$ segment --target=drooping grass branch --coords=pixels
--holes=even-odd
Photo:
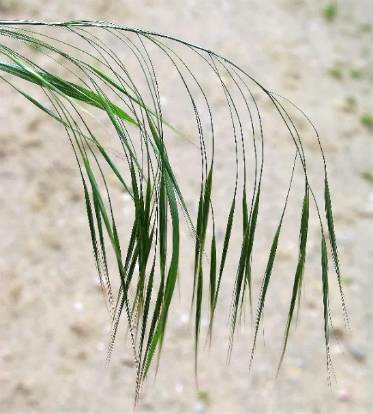
[[[180,258],[180,232],[181,216],[185,219],[194,240],[194,261],[191,297],[194,316],[195,366],[197,372],[201,320],[206,304],[208,309],[208,334],[212,337],[214,317],[231,248],[233,232],[241,232],[241,240],[236,264],[230,313],[231,327],[229,354],[232,348],[236,328],[247,300],[252,310],[252,260],[263,191],[265,137],[258,95],[264,95],[294,144],[295,154],[281,212],[270,249],[256,308],[250,364],[253,360],[257,337],[271,280],[285,215],[295,176],[300,173],[304,181],[304,196],[300,213],[298,256],[279,366],[283,360],[296,305],[300,302],[306,258],[311,201],[315,208],[320,227],[322,300],[327,363],[329,368],[329,312],[328,238],[346,320],[347,315],[343,293],[325,156],[316,129],[304,113],[287,99],[271,92],[233,62],[209,50],[172,37],[104,22],[77,21],[65,22],[0,21],[0,78],[49,116],[63,126],[73,149],[81,177],[95,263],[112,318],[112,335],[108,353],[110,357],[121,318],[126,318],[137,371],[137,395],[155,357],[160,354],[165,338],[167,322],[178,277]],[[182,114],[184,109],[176,108],[165,115],[161,91],[160,67],[167,67],[171,84],[178,84],[186,103],[185,116],[194,120],[200,158],[200,186],[196,216],[191,212],[175,172],[175,162],[170,155],[168,139],[169,135],[187,137],[175,125],[172,114]],[[216,114],[206,86],[210,81],[220,90],[230,123],[233,157],[233,176],[231,198],[223,200],[227,207],[223,235],[219,244],[216,227],[216,202],[213,191],[216,187],[217,151],[222,142],[217,140]],[[314,138],[321,152],[324,180],[323,209],[320,205],[309,179],[306,158],[300,132],[288,109],[289,105],[307,121],[315,133]],[[107,178],[110,172],[132,202],[132,216],[127,239],[123,240],[118,229],[117,216]],[[116,290],[109,267],[115,261],[120,283]],[[106,137],[114,133],[118,139],[115,157]],[[110,124],[103,129],[93,121],[105,121]],[[236,222],[241,223],[240,229],[235,227]]]

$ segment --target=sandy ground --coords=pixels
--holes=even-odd
[[[248,372],[251,335],[248,325],[237,339],[230,366],[226,364],[227,338],[227,317],[231,291],[225,290],[222,299],[222,311],[217,316],[212,351],[201,349],[199,375],[200,391],[196,390],[193,372],[193,345],[189,315],[189,298],[175,299],[160,369],[155,382],[151,378],[146,385],[138,412],[230,413],[373,413],[371,390],[373,385],[372,346],[373,337],[371,273],[373,269],[373,130],[360,120],[364,112],[373,115],[373,4],[370,0],[340,1],[335,21],[328,21],[322,13],[324,2],[300,0],[246,1],[162,1],[142,0],[134,2],[114,1],[47,2],[0,0],[1,18],[70,19],[93,19],[108,20],[171,34],[217,51],[242,65],[265,85],[297,102],[317,124],[328,158],[346,296],[352,327],[351,333],[345,332],[339,310],[337,294],[333,292],[334,332],[338,339],[330,345],[338,381],[328,388],[322,332],[321,286],[316,237],[312,246],[305,280],[305,292],[300,322],[291,337],[283,369],[276,380],[275,375],[290,292],[281,281],[293,274],[297,253],[293,237],[283,236],[274,285],[266,307],[264,323],[253,370]],[[0,113],[0,282],[0,412],[7,413],[126,413],[132,410],[134,370],[130,352],[126,346],[124,329],[120,333],[111,365],[105,368],[106,343],[110,324],[96,277],[78,174],[70,148],[61,130],[2,83]],[[288,177],[280,167],[270,173],[274,199],[268,198],[263,209],[268,212]],[[273,137],[267,141],[279,158],[290,153],[290,141],[279,142]],[[188,145],[178,143],[170,150],[184,153],[176,171],[185,174],[184,161],[188,161]],[[222,192],[230,190],[227,170],[222,162],[219,178]],[[180,276],[183,281],[190,273],[190,263],[184,262]],[[270,229],[263,233],[263,247],[270,242]],[[255,253],[259,264],[267,257],[260,250]],[[310,160],[318,160],[316,150],[310,146]],[[191,187],[197,189],[197,181],[191,177]],[[298,217],[289,216],[289,222],[296,224]],[[311,168],[315,180],[321,172]],[[217,150],[224,154],[224,144]],[[259,286],[261,273],[255,283]]]

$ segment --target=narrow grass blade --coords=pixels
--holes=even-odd
[[[304,197],[302,211],[301,222],[299,236],[299,248],[298,261],[294,279],[292,293],[288,315],[285,331],[281,355],[277,371],[277,375],[278,374],[283,361],[287,345],[290,328],[292,321],[295,306],[298,295],[302,285],[303,276],[306,257],[306,249],[308,232],[309,214],[309,191],[307,183]]]

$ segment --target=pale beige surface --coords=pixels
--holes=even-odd
[[[175,299],[166,343],[157,380],[146,385],[139,411],[147,412],[276,413],[372,413],[372,337],[373,184],[361,177],[362,172],[373,172],[373,131],[360,123],[361,113],[373,111],[373,3],[369,0],[339,1],[339,14],[333,23],[326,22],[321,13],[322,2],[294,0],[262,1],[110,1],[50,2],[0,0],[1,18],[70,19],[101,19],[171,34],[217,51],[239,63],[269,88],[289,97],[307,112],[317,125],[326,149],[333,192],[337,231],[346,283],[345,287],[352,328],[351,335],[344,331],[335,293],[335,329],[341,338],[331,346],[338,381],[330,389],[327,385],[322,335],[321,292],[316,239],[311,244],[310,262],[306,275],[304,304],[298,328],[291,336],[287,355],[280,377],[274,380],[290,292],[282,287],[281,279],[292,277],[297,253],[293,239],[284,235],[273,291],[266,307],[264,325],[252,373],[248,373],[250,330],[246,328],[237,340],[230,365],[226,366],[227,332],[227,312],[230,302],[229,290],[222,299],[223,311],[217,317],[213,347],[210,353],[202,349],[199,378],[201,389],[208,394],[209,404],[199,400],[194,384],[192,327],[188,323],[189,298]],[[124,345],[124,329],[120,334],[111,365],[105,368],[105,346],[110,324],[96,280],[79,178],[71,151],[62,130],[1,84],[0,127],[0,412],[81,413],[123,413],[132,411],[133,375],[131,353]],[[289,153],[288,142],[280,145],[273,136],[269,141],[281,156]],[[279,170],[272,173],[274,190],[289,178]],[[328,69],[340,65],[343,77],[339,80],[328,74]],[[225,182],[223,164],[219,178],[223,191],[230,188],[230,181]],[[181,145],[184,160],[188,160],[188,145],[176,144],[173,152]],[[190,276],[190,264],[183,264],[181,278]],[[353,79],[349,73],[356,68],[362,73],[361,79]],[[347,106],[348,97],[353,97],[357,104]],[[185,164],[180,163],[176,171],[185,172]],[[259,287],[261,272],[254,283]],[[270,230],[263,237],[269,242]],[[196,182],[191,181],[192,188],[198,189]]]

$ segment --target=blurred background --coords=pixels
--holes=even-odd
[[[223,310],[217,315],[212,348],[201,346],[198,391],[194,380],[193,340],[189,298],[175,298],[159,372],[154,382],[152,374],[145,387],[138,412],[154,413],[373,413],[372,327],[373,208],[373,2],[369,0],[313,1],[309,0],[229,1],[83,0],[76,2],[25,0],[0,0],[0,19],[76,20],[104,20],[173,35],[215,51],[238,63],[264,85],[297,103],[317,125],[328,161],[346,299],[351,322],[351,333],[345,330],[335,284],[332,293],[333,317],[333,338],[331,349],[336,379],[328,386],[323,335],[321,289],[317,236],[310,254],[310,264],[306,272],[302,309],[297,329],[292,331],[285,360],[279,378],[275,377],[290,295],[289,288],[297,256],[296,232],[299,217],[290,215],[287,220],[295,230],[295,236],[283,235],[272,294],[267,303],[253,369],[248,371],[252,336],[249,321],[237,339],[231,361],[227,364],[228,315],[231,290],[223,290]],[[96,413],[126,413],[132,411],[135,371],[124,328],[120,331],[110,366],[105,365],[110,320],[97,282],[79,176],[70,147],[61,129],[6,85],[1,83],[0,131],[0,413]],[[280,141],[278,137],[268,136],[268,146],[274,149],[269,161],[293,152],[290,139]],[[183,154],[176,169],[188,179],[188,144],[170,142],[171,152]],[[274,196],[289,178],[280,165],[270,173]],[[262,236],[264,248],[256,251],[259,263],[265,263],[274,223]],[[223,179],[231,170],[221,162],[219,177],[222,195],[231,188],[231,181]],[[309,144],[310,162],[319,160],[318,148]],[[192,262],[182,265],[180,278],[188,278]],[[262,209],[269,212],[277,199],[269,197]],[[190,187],[198,194],[198,179],[190,175]],[[315,181],[322,176],[319,168],[311,169]],[[266,131],[277,131],[266,116]],[[176,109],[165,93],[164,104]],[[254,281],[258,290],[262,273]],[[191,204],[199,202],[190,195]],[[281,286],[287,279],[287,290]]]

